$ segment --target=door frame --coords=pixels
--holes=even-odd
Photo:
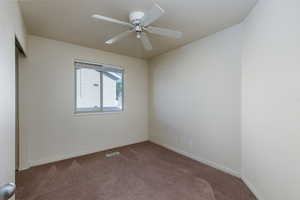
[[[20,149],[20,139],[19,120],[19,62],[20,56],[26,56],[23,49],[18,40],[16,36],[15,38],[15,70],[14,74],[15,78],[15,169],[17,172],[20,168],[20,154],[21,156]]]

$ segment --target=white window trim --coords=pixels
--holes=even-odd
[[[76,59],[75,59],[73,63],[74,71],[74,114],[79,115],[89,115],[109,113],[119,113],[124,111],[124,95],[125,97],[124,90],[124,71],[125,71],[122,67],[106,64],[101,64],[82,60]],[[78,111],[77,108],[77,78],[76,69],[80,69],[81,68],[87,68],[96,69],[101,72],[100,73],[100,109],[88,111]],[[122,109],[116,110],[103,110],[103,77],[102,72],[104,71],[113,71],[122,73]],[[86,65],[85,67],[81,67],[77,65],[79,64]],[[87,65],[91,65],[88,68]]]

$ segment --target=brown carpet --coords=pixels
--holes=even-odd
[[[254,200],[256,199],[246,186],[241,180],[203,164],[185,157],[149,142],[144,142],[112,150],[121,152],[122,153],[118,156],[108,158],[104,156],[107,152],[101,152],[32,168],[17,173],[17,185],[16,200]]]

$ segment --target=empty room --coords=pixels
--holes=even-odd
[[[0,200],[300,200],[300,1],[294,0],[86,0],[0,0]]]

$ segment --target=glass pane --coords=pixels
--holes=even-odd
[[[110,111],[121,110],[122,108],[123,88],[123,86],[122,73],[118,72],[103,72],[103,111]]]
[[[100,110],[100,103],[101,99],[100,90],[100,72],[97,71],[93,69],[83,68],[79,68],[81,69],[76,69],[76,101],[76,111],[91,111]]]

